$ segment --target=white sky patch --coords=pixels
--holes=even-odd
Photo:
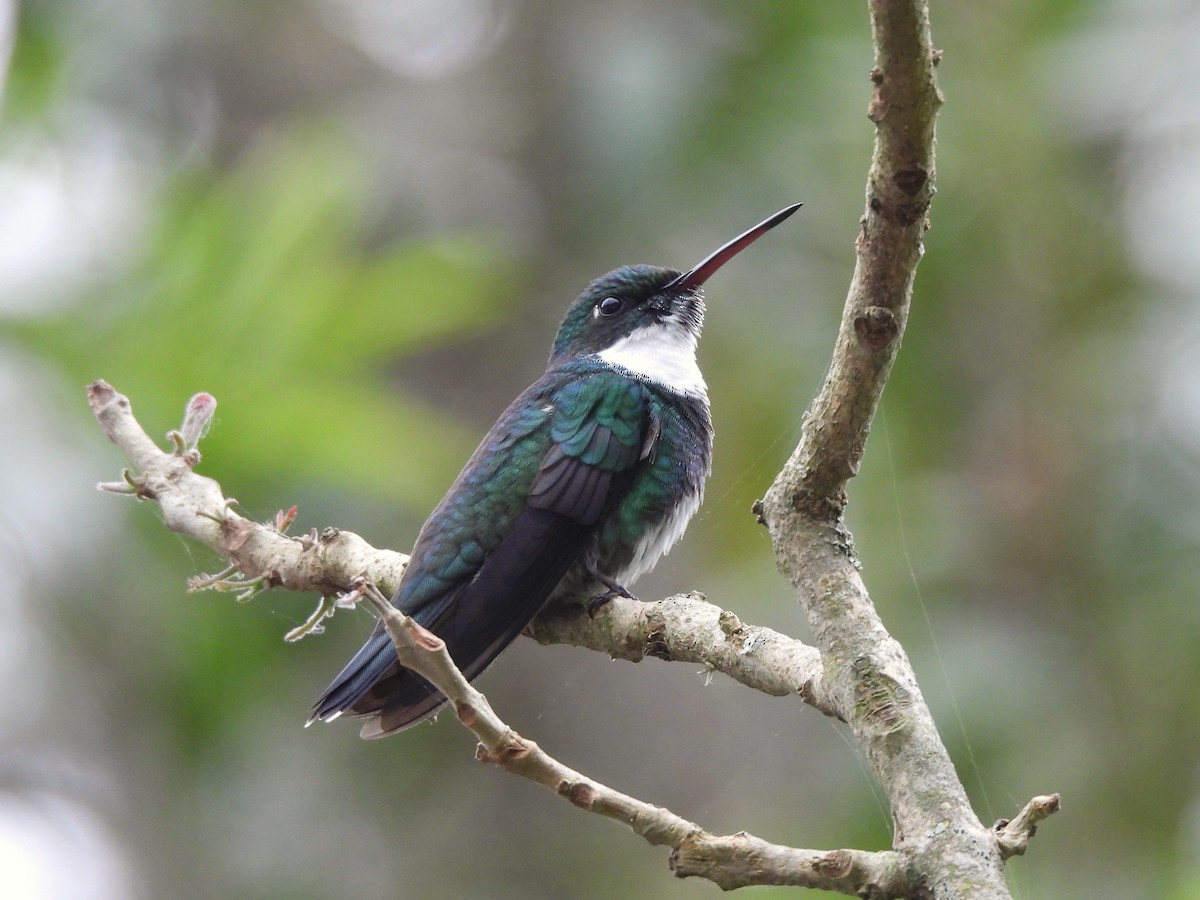
[[[129,141],[116,122],[91,110],[77,109],[69,113],[74,124],[68,133],[51,137],[35,133],[7,133],[0,155],[0,313],[42,311],[48,302],[67,298],[71,293],[125,265],[138,242],[132,238],[140,228],[145,198],[150,187]]]
[[[0,97],[3,97],[15,39],[16,27],[16,0],[0,0]]]
[[[447,77],[470,69],[489,55],[500,42],[505,33],[511,5],[497,0],[320,0],[318,8],[331,28],[353,43],[379,65],[399,75],[432,79]]]
[[[83,805],[49,794],[32,793],[23,795],[0,795],[0,896],[30,900],[123,900],[136,895],[119,842],[100,818]]]
[[[1160,401],[1154,414],[1178,439],[1200,447],[1200,371],[1195,348],[1200,336],[1200,246],[1194,214],[1200,203],[1200,106],[1194,86],[1200,78],[1200,58],[1194,50],[1200,40],[1200,6],[1192,0],[1112,0],[1090,12],[1091,27],[1072,32],[1061,42],[1047,47],[1045,82],[1064,126],[1086,139],[1114,143],[1119,150],[1117,195],[1121,206],[1111,214],[1120,221],[1133,261],[1161,288],[1143,298],[1145,339],[1141,353],[1159,380]]]
[[[1047,48],[1045,82],[1065,125],[1085,137],[1120,141],[1121,198],[1126,210],[1125,231],[1134,256],[1143,269],[1161,281],[1190,293],[1200,287],[1200,262],[1193,212],[1200,200],[1200,171],[1195,163],[1200,150],[1200,109],[1194,86],[1200,78],[1200,57],[1194,51],[1200,36],[1200,7],[1191,0],[1115,0],[1092,13],[1093,27],[1072,32],[1063,42]]]

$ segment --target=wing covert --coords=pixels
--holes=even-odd
[[[636,380],[611,372],[600,372],[566,385],[552,398],[555,410],[550,429],[551,444],[532,483],[527,502],[530,507],[552,511],[584,526],[593,526],[610,506],[614,496],[614,486],[625,484],[627,475],[648,452],[646,437],[654,432],[644,388]]]

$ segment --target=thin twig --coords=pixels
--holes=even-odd
[[[772,844],[745,833],[718,837],[666,809],[628,796],[564,765],[532,741],[522,737],[502,721],[486,699],[455,666],[442,640],[397,610],[374,586],[362,579],[357,587],[383,620],[402,664],[435,685],[448,699],[459,721],[478,737],[477,759],[544,786],[580,809],[621,822],[652,845],[671,847],[670,865],[677,877],[702,876],[727,889],[760,884],[787,885],[816,888],[857,896],[908,896],[910,888],[900,855],[892,851],[872,852],[853,850],[819,851],[798,849]]]
[[[200,456],[189,440],[198,441],[204,428],[188,418],[196,398],[185,409],[186,434],[181,454],[160,449],[135,419],[129,400],[105,381],[96,381],[87,388],[88,401],[101,429],[124,453],[136,471],[126,477],[130,495],[157,502],[169,529],[206,545],[248,579],[264,578],[264,585],[328,595],[344,592],[355,577],[367,571],[384,590],[395,589],[407,558],[401,554],[374,548],[351,532],[327,528],[316,540],[286,536],[278,528],[257,523],[236,513],[217,482],[193,471]]]
[[[1061,808],[1060,796],[1056,794],[1037,796],[1031,799],[1013,820],[999,820],[993,827],[1001,854],[1005,859],[1025,853],[1030,839],[1036,834],[1037,824]]]

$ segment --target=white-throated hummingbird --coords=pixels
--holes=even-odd
[[[452,658],[469,679],[476,678],[549,601],[631,595],[627,589],[679,540],[700,503],[711,466],[712,430],[706,386],[695,357],[704,316],[703,284],[728,260],[800,208],[795,203],[719,248],[687,272],[646,265],[621,267],[591,282],[572,304],[559,328],[545,373],[504,411],[421,529],[392,604],[443,639]],[[424,679],[400,665],[389,636],[381,624],[315,703],[310,720],[332,720],[343,714],[368,718],[361,731],[364,738],[382,737],[433,716],[446,699]]]

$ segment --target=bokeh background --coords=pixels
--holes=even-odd
[[[126,393],[154,435],[177,425],[187,396],[206,389],[221,403],[201,468],[259,520],[297,503],[297,531],[334,524],[401,550],[505,402],[540,373],[561,311],[589,278],[627,262],[684,266],[789,201],[806,209],[712,280],[702,353],[718,431],[714,479],[685,542],[638,586],[645,597],[698,588],[745,619],[804,637],[804,620],[748,510],[796,443],[804,407],[822,380],[848,281],[873,131],[865,116],[872,59],[864,4],[684,1],[402,0],[0,2],[4,85],[0,140],[0,562],[5,588],[0,643],[0,896],[22,898],[702,897],[713,885],[670,878],[665,853],[539,789],[474,763],[470,736],[448,720],[380,742],[360,743],[352,723],[302,729],[308,705],[371,627],[367,611],[339,613],[322,637],[283,643],[317,598],[273,593],[239,606],[229,595],[185,593],[187,575],[220,568],[211,555],[165,531],[154,508],[93,490],[125,464],[91,422],[83,385],[101,376]],[[1061,790],[1065,806],[1008,871],[1018,898],[1200,898],[1200,355],[1200,256],[1194,216],[1200,201],[1200,8],[1188,0],[1003,0],[933,5],[946,105],[939,121],[937,196],[906,340],[852,494],[849,519],[875,602],[907,650],[982,819],[1011,815],[1032,794]],[[742,830],[795,846],[886,848],[891,837],[887,809],[841,729],[793,699],[768,699],[684,665],[615,663],[589,652],[520,641],[481,681],[502,715],[570,765],[721,832]]]

